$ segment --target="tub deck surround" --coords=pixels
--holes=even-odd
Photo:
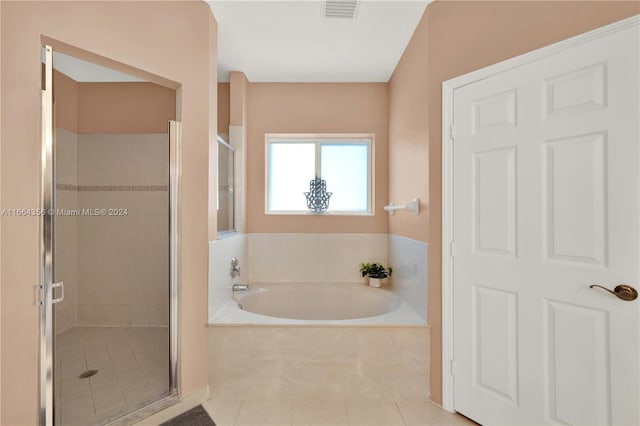
[[[209,328],[209,384],[212,399],[231,400],[379,400],[427,400],[429,396],[429,330],[428,326],[416,327],[355,327],[351,326],[331,327],[315,326],[293,327],[271,326],[245,326],[229,327],[217,325]]]
[[[224,325],[255,325],[344,326],[418,327],[427,325],[425,320],[405,300],[388,290],[380,288],[372,288],[362,283],[270,283],[268,284],[250,284],[251,291],[239,293],[231,300],[227,301],[219,311],[212,315],[209,321],[209,326]]]

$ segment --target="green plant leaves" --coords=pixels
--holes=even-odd
[[[383,279],[387,277],[392,274],[392,269],[390,266],[387,270],[382,264],[376,263],[371,264],[369,263],[360,263],[360,271],[363,277],[367,275],[372,278],[378,278]]]

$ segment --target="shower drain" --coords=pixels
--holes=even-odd
[[[97,374],[98,370],[89,370],[84,372],[78,377],[81,379],[83,379],[91,377]]]

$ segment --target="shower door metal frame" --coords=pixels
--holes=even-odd
[[[41,172],[40,195],[40,239],[39,246],[41,262],[40,267],[40,282],[36,285],[37,293],[36,303],[39,307],[39,405],[38,410],[39,426],[54,426],[54,317],[53,304],[63,299],[54,299],[54,288],[62,286],[53,283],[54,268],[55,176],[55,144],[53,98],[53,46],[45,45],[44,87],[41,94]],[[124,424],[130,419],[150,415],[180,401],[179,376],[179,312],[180,290],[180,241],[181,237],[180,226],[181,172],[182,153],[181,144],[181,122],[172,120],[168,122],[169,138],[169,275],[169,387],[167,395],[132,412],[124,413],[118,418],[112,420],[107,424]]]
[[[182,159],[182,145],[181,141],[182,125],[180,121],[169,120],[169,164],[170,168],[169,203],[170,208],[169,215],[170,220],[169,229],[170,255],[170,314],[169,318],[170,352],[170,391],[172,396],[179,395],[179,339],[179,318],[181,249],[180,244],[181,237],[180,226],[180,217]]]
[[[54,330],[53,317],[53,254],[54,232],[54,215],[50,214],[55,205],[54,200],[55,194],[54,190],[55,178],[54,168],[53,97],[53,47],[45,45],[45,64],[44,87],[41,94],[42,112],[41,133],[42,137],[41,156],[40,211],[40,232],[41,238],[39,247],[41,260],[40,271],[40,281],[37,286],[37,303],[40,309],[39,326],[40,330],[39,365],[40,385],[39,392],[39,425],[44,426],[53,426],[53,420],[53,334]]]

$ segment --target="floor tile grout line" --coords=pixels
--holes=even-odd
[[[293,424],[294,406],[295,405],[294,401],[289,401],[289,426],[292,426]]]
[[[240,416],[240,414],[244,405],[245,400],[241,400],[240,403],[239,407],[235,416],[233,423],[234,426],[237,425],[238,420]]]
[[[118,387],[120,391],[121,396],[126,408],[130,408],[125,395],[124,396],[124,391],[116,370],[111,351],[108,344],[107,345],[107,351],[114,375],[118,384]]]
[[[135,352],[131,347],[127,341],[127,346],[129,349],[139,370],[140,370],[146,382],[148,388],[151,389],[151,384],[149,378],[148,378],[146,373],[142,367],[136,356]]]
[[[351,425],[351,422],[348,415],[347,408],[347,404],[345,400],[341,400],[342,406],[344,411],[345,417],[347,420],[347,425]]]
[[[95,401],[92,383],[91,384],[90,377],[86,379],[89,380],[89,387],[91,395],[91,400],[93,408],[93,412],[96,417],[97,415],[97,411],[95,405]],[[88,359],[86,347],[86,343],[87,342],[83,343],[83,347],[85,366],[85,371],[87,371],[89,367],[88,366]],[[79,379],[82,380],[84,379]]]
[[[352,422],[351,417],[349,413],[349,405],[347,400],[345,400],[343,401],[345,408],[345,409],[347,416],[347,421],[350,426]]]
[[[397,410],[404,425],[406,426],[407,424],[406,420],[405,420],[397,400],[394,400],[394,404]]]

